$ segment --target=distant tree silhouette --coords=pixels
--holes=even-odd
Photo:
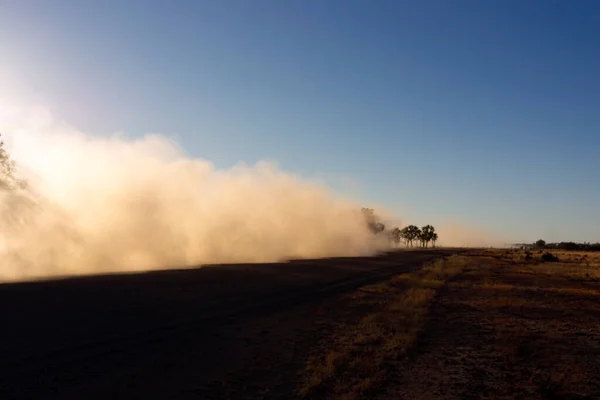
[[[385,225],[381,222],[379,217],[375,213],[373,209],[369,208],[362,208],[362,211],[369,229],[375,234],[385,231]]]
[[[600,251],[600,243],[590,243],[586,242],[582,243],[570,242],[561,242],[557,243],[545,243],[545,249],[565,250],[572,251]]]
[[[409,245],[409,240],[408,227],[405,227],[400,230],[400,236],[401,242],[402,240],[407,248]]]
[[[419,240],[420,247],[424,248],[426,243],[424,234],[422,230],[420,230],[418,237],[418,242]]]
[[[420,238],[422,245],[422,247],[428,247],[428,243],[433,240],[433,236],[435,233],[435,228],[431,225],[427,225],[423,227],[422,227],[421,231]]]
[[[546,246],[546,242],[544,240],[540,239],[539,240],[535,242],[535,247],[539,249],[544,249]]]
[[[15,176],[15,172],[16,164],[11,158],[8,152],[6,151],[4,143],[1,139],[1,133],[0,136],[0,190],[13,190],[18,188],[22,188],[25,184],[25,182],[18,180]]]
[[[392,229],[390,233],[390,237],[392,242],[397,245],[401,242],[403,238],[402,234],[402,230],[399,229],[401,228],[396,227]]]
[[[417,226],[413,225],[410,225],[405,228],[405,232],[404,234],[408,244],[411,247],[413,247],[413,242],[419,239],[421,235],[421,231]]]

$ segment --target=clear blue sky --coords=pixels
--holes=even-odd
[[[368,201],[380,203],[419,224],[450,219],[486,228],[510,240],[600,240],[600,1],[446,1],[280,1],[57,1],[0,0],[0,72],[9,77],[12,89],[34,94],[36,99],[84,131],[102,134],[123,130],[135,136],[149,131],[175,135],[189,154],[211,160],[219,167],[227,167],[244,160],[251,163],[264,158],[278,161],[284,169],[309,177],[325,177],[335,188]],[[360,185],[343,183],[355,179]]]

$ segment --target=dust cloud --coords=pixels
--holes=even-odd
[[[440,246],[455,247],[494,247],[498,248],[505,247],[506,240],[495,234],[486,230],[477,227],[454,221],[444,221],[439,224],[435,225],[440,239],[438,243]]]
[[[175,142],[164,136],[151,134],[136,139],[117,134],[108,138],[87,135],[53,117],[48,110],[11,107],[0,102],[0,129],[10,154],[17,163],[19,176],[29,182],[26,189],[1,191],[0,281],[26,280],[62,276],[185,267],[211,263],[268,262],[293,258],[368,255],[385,248],[386,242],[370,234],[358,205],[335,195],[324,186],[281,171],[276,165],[262,162],[252,166],[239,165],[227,170],[216,169],[209,161],[188,157]]]

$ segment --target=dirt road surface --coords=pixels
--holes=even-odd
[[[49,281],[0,285],[0,399],[100,399],[113,398],[228,399],[291,398],[297,387],[297,377],[316,337],[320,335],[314,323],[324,312],[319,304],[327,298],[397,274],[416,270],[426,261],[452,253],[447,250],[425,250],[394,253],[370,258],[340,258],[257,265],[225,265],[195,269],[123,275],[109,275]]]

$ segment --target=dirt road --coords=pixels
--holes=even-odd
[[[323,311],[319,306],[322,299],[400,273],[413,271],[432,258],[449,255],[449,250],[398,252],[371,258],[342,258],[274,264],[213,266],[197,269],[122,275],[111,275],[42,282],[0,285],[0,398],[88,399],[123,398],[192,398],[199,399],[284,398],[295,391],[297,371],[302,368],[312,342],[316,336],[313,323]]]

